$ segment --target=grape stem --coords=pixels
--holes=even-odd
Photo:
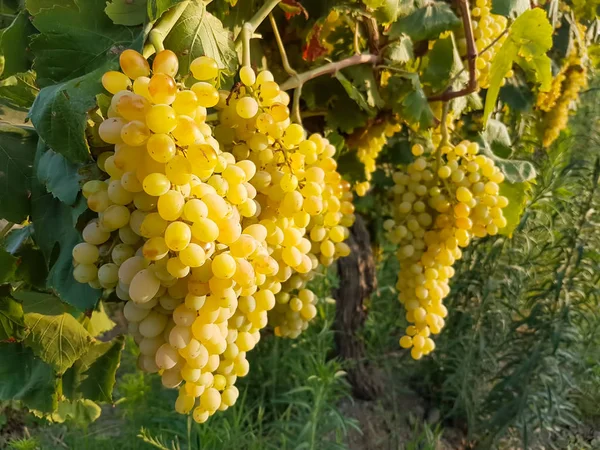
[[[164,41],[179,19],[190,2],[189,0],[187,1],[183,1],[167,11],[161,18],[156,26],[149,32],[148,39],[156,52],[164,50]]]
[[[240,33],[236,39],[236,47],[239,47],[240,43],[242,46],[242,62],[244,66],[250,66],[250,41],[252,38],[255,31],[277,5],[282,0],[266,0],[263,5],[249,21],[245,22]]]
[[[441,130],[442,138],[436,152],[435,182],[436,186],[439,178],[438,173],[441,166],[442,160],[442,148],[449,143],[449,138],[447,124],[447,119],[449,112],[449,103],[444,101],[442,108],[442,113],[440,126]]]
[[[353,42],[354,50],[355,54],[360,54],[359,35],[359,21],[357,20],[354,25],[354,37]]]
[[[298,87],[308,81],[323,75],[329,74],[333,74],[345,68],[361,64],[375,64],[380,60],[379,56],[371,54],[358,54],[336,62],[329,63],[311,70],[292,76],[280,85],[281,90],[290,90]]]
[[[470,12],[470,8],[468,0],[457,0],[458,5],[461,15],[464,29],[467,48],[467,60],[469,72],[469,79],[467,85],[463,88],[456,91],[450,86],[441,94],[428,97],[428,101],[432,102],[439,101],[446,102],[455,98],[466,96],[476,91],[478,86],[476,76],[476,59],[478,55],[474,35]]]
[[[288,75],[293,76],[297,75],[297,72],[290,66],[289,62],[285,48],[278,29],[277,24],[274,17],[272,13],[269,16],[270,23],[271,23],[274,35],[280,54],[282,60],[282,64],[285,71]]]

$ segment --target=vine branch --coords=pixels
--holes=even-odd
[[[250,66],[250,41],[252,38],[254,33],[260,24],[262,23],[281,0],[266,0],[263,5],[249,21],[245,22],[235,42],[237,48],[241,43],[243,51],[242,62],[244,66]]]
[[[280,54],[282,61],[282,65],[285,71],[288,75],[293,76],[297,75],[297,72],[290,66],[289,62],[285,48],[278,29],[277,24],[274,17],[271,12],[269,15],[270,24],[271,23],[274,35]]]
[[[282,83],[279,87],[283,90],[290,90],[298,87],[308,81],[323,75],[335,73],[345,68],[361,64],[376,64],[380,60],[379,56],[371,54],[361,54],[359,55],[355,55],[336,62],[332,62],[308,71],[292,76]]]
[[[440,101],[446,102],[455,98],[466,96],[476,91],[477,87],[476,72],[476,59],[478,55],[474,36],[469,4],[468,0],[458,0],[458,4],[464,28],[467,48],[467,60],[469,72],[469,79],[467,85],[463,88],[455,92],[451,86],[439,95],[434,95],[428,98],[429,102]]]
[[[180,3],[166,12],[162,17],[158,23],[158,25],[151,30],[148,35],[149,43],[154,47],[155,53],[164,50],[164,40],[173,28],[191,1],[188,0]]]

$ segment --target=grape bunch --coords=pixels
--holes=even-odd
[[[114,294],[124,302],[124,316],[140,351],[138,366],[147,372],[160,374],[164,386],[180,390],[174,409],[203,423],[215,412],[233,406],[239,394],[235,382],[250,371],[246,355],[260,341],[260,331],[274,319],[277,335],[295,337],[316,314],[316,296],[305,286],[318,268],[350,253],[345,241],[354,217],[349,184],[342,180],[333,157],[336,148],[318,134],[306,138],[304,128],[289,121],[288,97],[273,80],[269,71],[256,74],[247,66],[240,70],[241,85],[230,92],[215,89],[220,72],[215,60],[201,55],[189,67],[196,82],[188,89],[175,82],[179,67],[176,55],[168,49],[157,53],[151,64],[138,53],[128,49],[120,55],[121,71],[109,71],[102,78],[103,87],[112,95],[106,118],[98,127],[98,137],[115,148],[99,155],[96,162],[107,178],[86,183],[82,189],[90,209],[99,215],[83,228],[83,242],[73,249],[75,280]],[[219,111],[219,119],[213,129],[206,121],[208,107]],[[268,313],[278,307],[272,320]]]
[[[489,87],[489,75],[493,59],[506,39],[507,35],[505,32],[507,27],[507,19],[503,16],[491,13],[492,4],[492,0],[477,0],[476,5],[471,12],[474,19],[472,23],[476,46],[478,54],[476,61],[476,78],[479,86],[485,89]],[[512,77],[512,70],[506,76],[507,77]]]
[[[349,183],[343,180],[337,170],[337,164],[333,157],[337,149],[318,133],[307,137],[301,125],[290,123],[288,104],[289,96],[280,90],[271,73],[265,70],[257,75],[250,68],[244,67],[240,70],[241,83],[230,92],[224,92],[225,103],[218,106],[220,123],[215,132],[224,146],[237,156],[254,162],[258,172],[250,182],[257,191],[256,200],[260,208],[255,216],[244,219],[244,224],[262,224],[267,230],[266,240],[270,255],[278,262],[279,272],[265,281],[277,290],[275,307],[268,315],[276,335],[295,338],[308,326],[308,322],[316,316],[316,296],[305,287],[320,266],[329,266],[335,259],[348,255],[350,250],[344,241],[354,220],[354,210]]]
[[[455,146],[443,145],[432,154],[425,156],[423,146],[416,143],[411,149],[416,159],[405,168],[393,174],[393,217],[383,222],[390,241],[397,245],[396,255],[400,264],[399,277],[396,286],[399,300],[405,307],[407,321],[411,324],[399,342],[401,347],[411,349],[411,357],[418,359],[434,350],[435,344],[431,336],[441,332],[448,312],[442,301],[450,292],[449,282],[454,274],[453,263],[462,257],[461,248],[467,247],[472,238],[497,234],[507,223],[502,211],[508,204],[507,198],[499,195],[499,185],[504,181],[504,176],[491,159],[479,153],[478,143],[464,141]]]
[[[569,111],[574,101],[576,101],[581,90],[585,88],[587,84],[587,69],[580,56],[580,52],[576,47],[567,59],[558,76],[553,79],[551,91],[547,93],[539,92],[538,97],[537,104],[540,110],[544,111],[542,119],[542,144],[546,147],[550,146],[559,136],[561,131],[567,127],[569,115]]]
[[[365,177],[366,181],[358,183],[354,186],[354,190],[358,196],[364,196],[370,188],[370,183],[373,173],[376,169],[376,161],[379,155],[386,144],[389,137],[391,137],[401,130],[401,124],[384,121],[382,122],[373,124],[357,131],[350,136],[347,141],[350,148],[356,150],[359,161],[362,162],[365,168]]]

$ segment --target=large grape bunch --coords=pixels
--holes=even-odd
[[[90,209],[98,214],[83,230],[84,241],[73,249],[75,280],[114,293],[125,302],[124,313],[129,329],[140,349],[139,366],[143,371],[160,373],[164,386],[180,390],[174,409],[183,414],[191,413],[200,424],[215,412],[233,406],[239,394],[234,382],[250,370],[246,355],[260,341],[260,330],[269,324],[269,312],[277,305],[277,334],[295,337],[316,314],[316,296],[304,286],[316,269],[350,252],[344,241],[354,218],[348,184],[341,179],[333,159],[334,147],[317,134],[306,139],[303,127],[289,122],[288,95],[280,91],[269,71],[256,74],[246,66],[239,72],[244,85],[229,93],[215,89],[220,70],[213,59],[202,56],[190,63],[191,75],[198,81],[186,90],[174,80],[179,69],[176,55],[168,49],[157,53],[151,65],[139,53],[128,49],[120,55],[121,72],[109,71],[102,78],[103,87],[112,95],[107,117],[97,129],[102,140],[115,148],[99,155],[96,162],[108,178],[87,182],[82,188]],[[206,123],[207,107],[220,110],[220,123],[214,129]]]
[[[434,350],[435,344],[431,336],[441,332],[448,312],[442,301],[450,293],[449,282],[454,274],[453,263],[462,257],[461,248],[466,247],[473,238],[497,234],[507,223],[502,211],[508,204],[507,198],[499,194],[499,184],[503,182],[504,176],[491,159],[479,153],[478,143],[464,141],[455,146],[443,145],[428,155],[424,155],[424,147],[417,143],[411,148],[416,160],[393,174],[393,217],[384,222],[390,240],[397,245],[396,255],[400,263],[399,277],[397,282],[398,298],[406,310],[406,319],[410,323],[399,343],[402,348],[411,348],[411,357],[418,359]]]
[[[280,91],[270,72],[264,71],[256,75],[246,66],[240,70],[241,83],[231,92],[224,93],[225,104],[220,106],[220,125],[216,132],[225,146],[236,156],[253,162],[258,170],[251,182],[257,192],[256,199],[260,207],[255,216],[244,219],[244,224],[259,223],[268,230],[266,241],[270,254],[278,262],[279,272],[266,280],[267,284],[277,286],[275,308],[268,314],[276,335],[296,338],[317,312],[315,305],[316,295],[305,287],[319,266],[329,266],[335,259],[348,255],[350,250],[344,241],[354,220],[354,210],[349,183],[341,179],[334,156],[336,149],[328,140],[317,134],[306,137],[301,125],[290,123],[287,94]]]
[[[570,110],[573,102],[577,100],[580,92],[587,84],[587,69],[585,64],[581,55],[582,51],[577,45],[566,60],[560,72],[553,80],[551,89],[548,93],[540,92],[537,99],[537,106],[543,113],[541,124],[542,132],[542,144],[546,147],[550,146],[559,136],[561,131],[567,127]]]

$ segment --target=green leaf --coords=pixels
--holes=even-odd
[[[363,65],[354,67],[346,70],[343,72],[339,71],[335,73],[335,77],[339,80],[349,97],[357,103],[359,107],[367,112],[371,115],[375,114],[375,108],[379,108],[383,106],[383,101],[379,94],[372,70],[368,67]]]
[[[39,289],[45,289],[46,285],[46,280],[48,273],[44,257],[40,250],[27,243],[19,249],[15,254],[18,259],[17,269],[15,275],[15,279],[21,282]]]
[[[80,320],[81,323],[92,336],[96,337],[104,333],[113,329],[116,325],[109,317],[105,310],[104,303],[100,301],[97,309],[93,311],[90,318],[84,314]]]
[[[108,342],[96,342],[82,358],[75,363],[72,368],[67,371],[63,378],[63,391],[68,398],[74,399],[81,397],[99,402],[112,402],[112,394],[116,379],[116,371],[119,366],[121,355],[124,345],[124,336],[119,336]]]
[[[219,67],[233,73],[237,66],[237,55],[234,44],[229,32],[223,28],[221,21],[208,12],[203,2],[190,2],[177,23],[167,37],[164,43],[165,47],[170,49],[176,53],[179,59],[179,73],[185,75],[189,73],[189,65],[196,58],[203,55],[211,57],[216,61]]]
[[[31,66],[30,60],[29,41],[30,36],[36,31],[30,22],[29,17],[26,11],[23,11],[17,15],[11,25],[0,34],[0,55],[4,60],[4,68],[1,74],[2,78],[6,78],[21,72],[26,72]]]
[[[119,25],[134,26],[143,24],[146,18],[147,4],[147,0],[113,0],[106,4],[105,12],[109,18],[114,22],[112,23]]]
[[[123,49],[131,47],[141,50],[140,29],[115,25],[104,12],[105,0],[78,0],[76,9],[62,6],[42,10],[35,16],[33,24],[41,33],[32,39],[31,47],[35,57],[35,66],[40,87],[82,77],[99,69],[106,69],[106,64],[114,60]],[[94,81],[99,82],[100,76],[96,72]]]
[[[21,305],[13,299],[9,297],[0,297],[0,341],[19,341],[23,339],[25,335],[25,327],[23,309]]]
[[[59,403],[56,411],[52,413],[50,417],[53,422],[58,423],[65,423],[63,422],[74,423],[76,426],[83,427],[95,421],[101,414],[101,409],[94,401],[87,399],[79,399],[74,401],[62,400]]]
[[[385,24],[389,24],[396,21],[397,18],[401,15],[408,15],[412,11],[413,7],[413,3],[400,0],[383,0],[382,5],[374,12],[376,20],[381,23]]]
[[[411,124],[416,125],[423,129],[429,128],[433,125],[435,117],[423,90],[421,84],[418,74],[410,74],[402,76],[394,75],[389,79],[387,88],[388,94],[388,98],[393,102],[392,107],[393,112],[400,115]]]
[[[5,250],[0,247],[0,284],[7,283],[13,281],[16,273],[18,259]]]
[[[358,106],[356,102],[349,98],[344,91],[344,94],[339,95],[332,99],[332,109],[329,110],[325,118],[328,127],[334,130],[338,130],[345,133],[350,133],[356,128],[363,126],[366,122],[368,117]]]
[[[73,162],[84,162],[90,159],[89,147],[85,137],[85,131],[87,123],[87,112],[95,106],[95,96],[103,90],[100,79],[103,73],[111,67],[107,66],[76,79],[42,89],[36,99],[31,109],[29,116],[38,133],[47,145]]]
[[[59,315],[68,312],[73,312],[75,311],[52,294],[21,290],[14,292],[13,297],[21,302],[23,307],[24,313],[37,313],[45,315]]]
[[[505,85],[501,87],[499,96],[500,100],[508,106],[512,110],[523,113],[528,113],[532,112],[532,109],[535,102],[535,98],[533,92],[526,83],[518,83],[511,79],[507,81]]]
[[[436,40],[431,50],[428,54],[428,62],[421,78],[423,83],[431,86],[434,92],[447,87],[453,76],[463,68],[462,63],[458,54],[455,49],[454,42],[451,35],[445,38]]]
[[[5,105],[12,109],[27,110],[31,107],[39,90],[35,84],[35,73],[31,72],[26,72],[24,73],[20,73],[5,79],[0,82],[0,105]]]
[[[85,201],[81,200],[73,208],[61,202],[45,191],[38,183],[34,183],[32,197],[32,219],[35,224],[35,241],[43,252],[50,270],[47,282],[47,287],[52,290],[63,300],[81,310],[86,310],[94,308],[101,294],[100,290],[92,289],[89,285],[78,283],[73,277],[72,248],[83,240],[75,227],[79,216],[86,208]],[[53,256],[59,254],[55,261]]]
[[[384,58],[386,59],[387,63],[391,65],[396,64],[404,64],[415,58],[414,57],[413,46],[412,40],[406,36],[401,36],[398,40],[390,44],[384,51]]]
[[[24,320],[25,324],[29,330],[23,341],[28,347],[32,348],[35,354],[53,367],[57,374],[61,375],[77,360],[88,351],[94,339],[77,320],[69,313],[50,315],[41,314],[36,312],[25,313]]]
[[[67,8],[75,10],[77,9],[76,0],[61,0],[58,2],[55,0],[25,0],[25,5],[30,14],[34,15],[34,16],[45,10],[55,8],[53,7],[59,6],[63,8]]]
[[[80,189],[79,184],[78,165],[70,162],[63,156],[48,148],[42,155],[37,166],[37,178],[54,197],[69,205],[73,205],[77,199],[78,194]]]
[[[172,7],[185,0],[147,0],[147,13],[149,20],[153,21],[158,19],[165,12]]]
[[[407,16],[401,18],[392,24],[387,34],[393,39],[399,37],[403,34],[410,36],[415,42],[437,38],[440,34],[446,31],[452,30],[460,25],[460,21],[448,4],[440,2],[431,2],[426,6],[418,9]]]
[[[14,255],[25,242],[32,236],[33,230],[33,225],[28,225],[20,228],[13,228],[9,233],[4,239],[4,246],[5,250]]]
[[[515,183],[506,182],[500,183],[500,195],[507,197],[509,201],[509,203],[507,207],[503,209],[503,214],[507,222],[507,226],[499,230],[500,234],[511,237],[514,231],[519,224],[526,205],[531,195],[531,183],[527,182]]]
[[[31,349],[19,344],[0,344],[0,383],[0,400],[5,401],[13,400],[20,401],[28,408],[46,413],[53,411],[57,406],[57,379],[50,365],[35,357]]]
[[[514,19],[526,11],[530,9],[530,4],[529,0],[495,0],[492,4],[491,13],[501,15]]]
[[[487,93],[484,111],[484,124],[496,105],[496,103],[502,82],[507,72],[511,70],[514,62],[521,65],[531,79],[540,84],[540,91],[550,90],[552,79],[550,67],[550,60],[546,53],[552,46],[552,37],[553,29],[549,22],[544,10],[537,8],[525,12],[517,18],[510,27],[507,38],[493,60],[490,72],[490,85]]]
[[[489,144],[492,151],[495,155],[505,158],[509,156],[512,152],[512,142],[506,125],[499,121],[490,119],[485,130],[483,132],[483,139]]]
[[[37,136],[36,132],[0,123],[0,217],[12,222],[19,223],[26,219],[30,211],[30,187]]]
[[[491,149],[487,141],[482,148],[482,152],[493,160],[495,164],[503,173],[507,182],[512,183],[519,183],[531,180],[535,178],[537,174],[534,165],[528,161],[504,159],[496,155]]]

